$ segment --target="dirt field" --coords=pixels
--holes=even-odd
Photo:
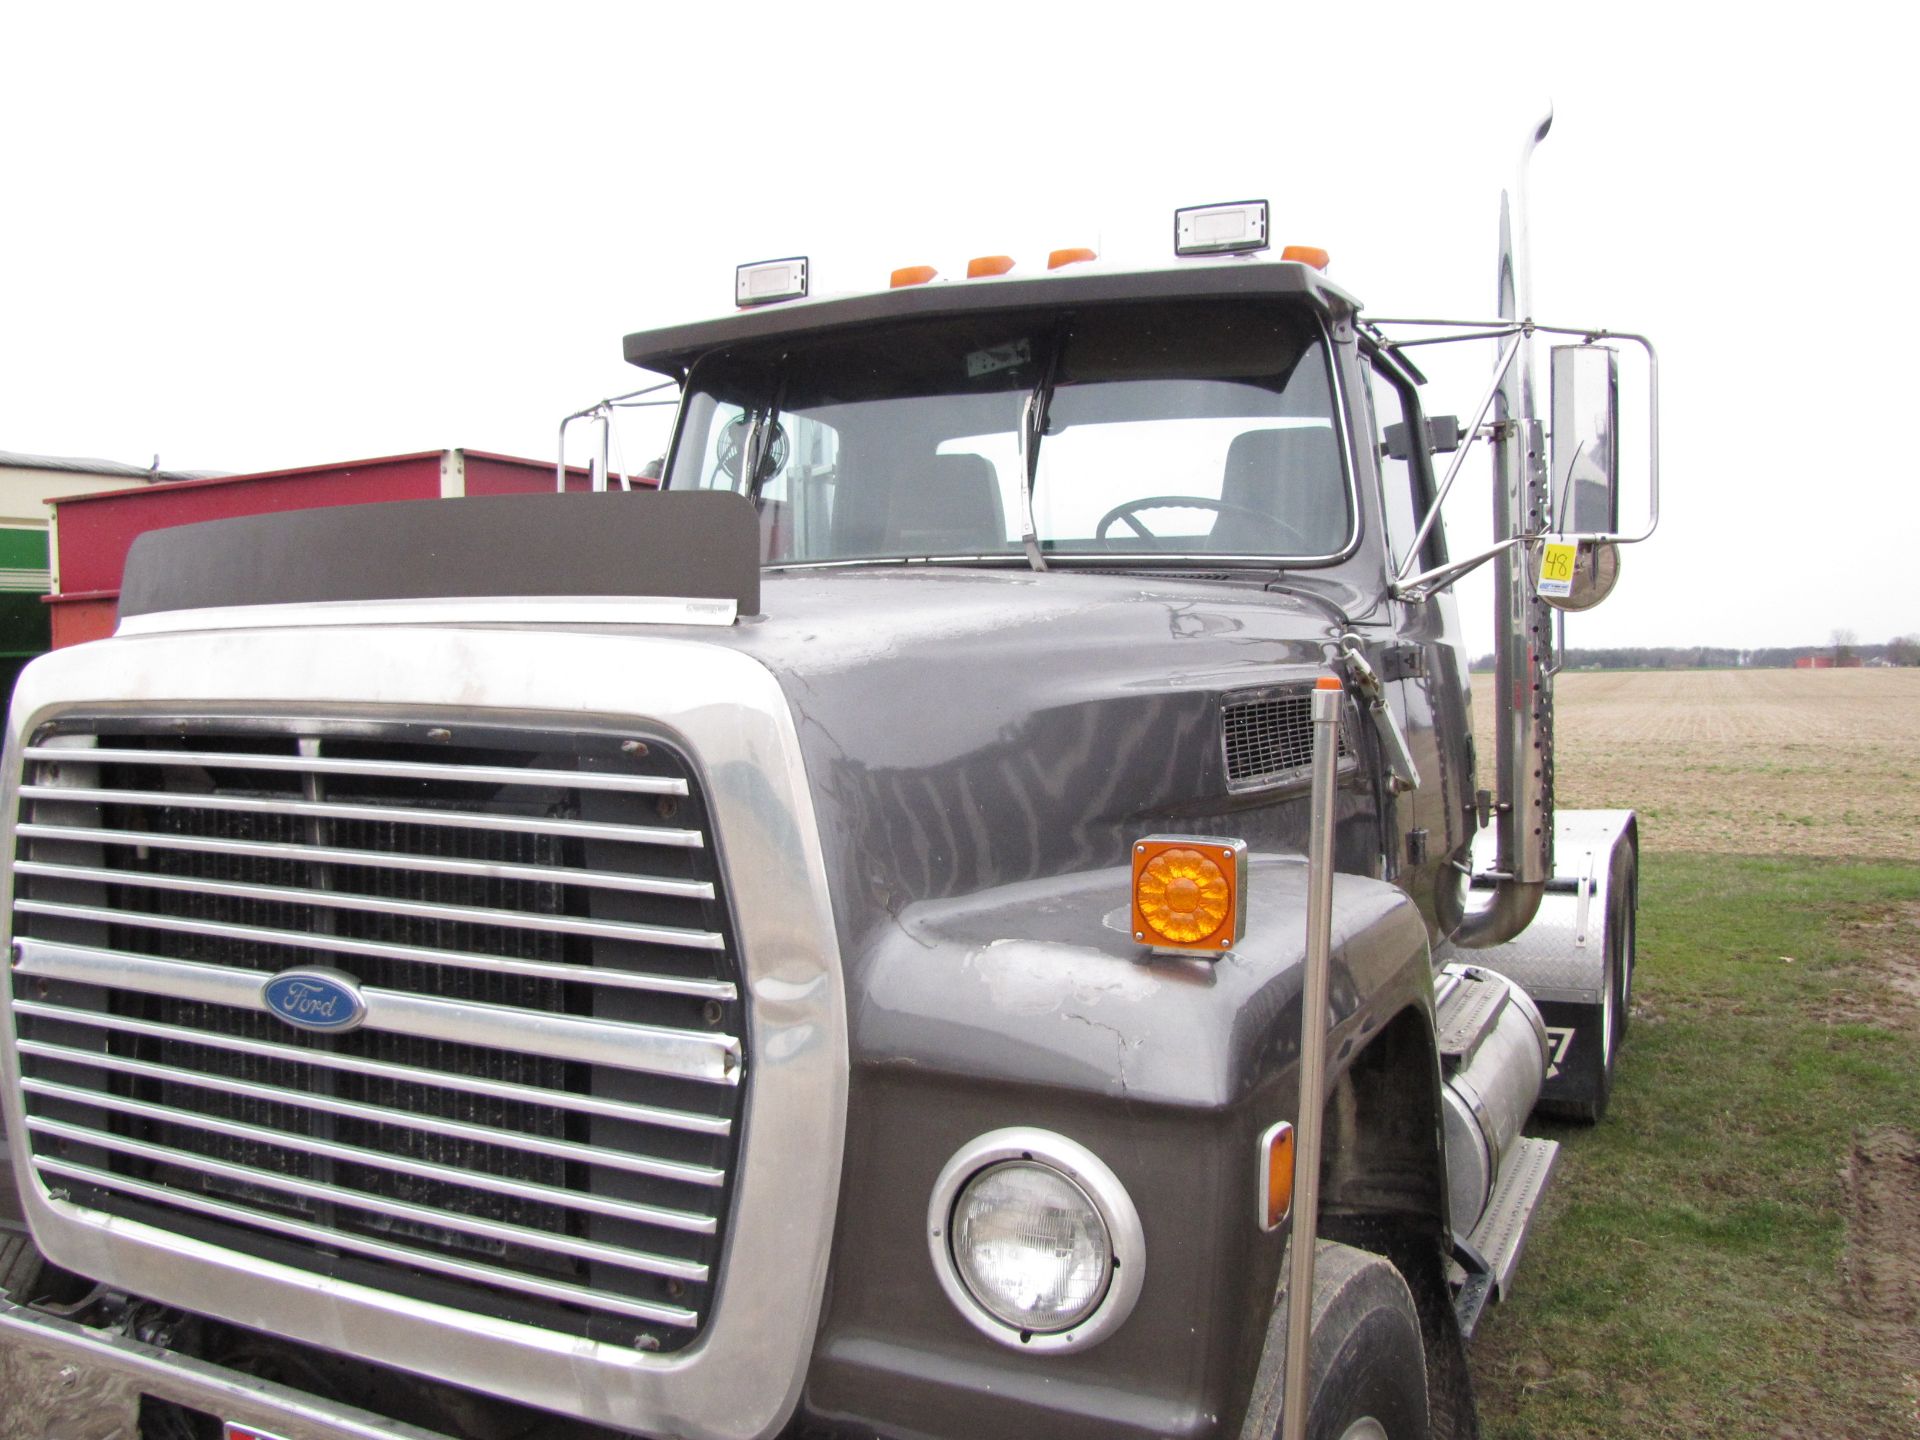
[[[1570,807],[1631,806],[1640,814],[1642,842],[1647,849],[1920,861],[1920,669],[1569,672],[1556,679],[1557,803]],[[1486,773],[1491,775],[1491,677],[1474,676],[1475,719]]]

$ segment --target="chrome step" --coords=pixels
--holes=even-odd
[[[1448,1073],[1465,1065],[1497,1021],[1507,998],[1506,986],[1488,982],[1474,967],[1451,965],[1444,971],[1444,979],[1451,980],[1437,1002],[1435,1020],[1437,1047]]]
[[[1558,1161],[1559,1144],[1553,1141],[1524,1137],[1516,1141],[1505,1158],[1494,1192],[1480,1221],[1468,1241],[1488,1265],[1494,1299],[1504,1299],[1528,1237],[1536,1209]]]

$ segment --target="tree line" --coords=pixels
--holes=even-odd
[[[1898,666],[1920,666],[1920,635],[1899,636],[1883,644],[1861,644],[1842,632],[1836,632],[1836,640],[1826,645],[1743,648],[1707,646],[1616,647],[1568,647],[1560,666],[1567,670],[1590,669],[1792,668],[1799,661],[1819,658],[1842,663],[1882,663]],[[1491,669],[1494,657],[1485,655],[1472,662],[1475,670]]]

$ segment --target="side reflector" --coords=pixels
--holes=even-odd
[[[807,293],[808,262],[806,257],[791,257],[783,259],[766,261],[736,267],[736,303],[740,308],[804,297]]]
[[[1012,257],[1004,255],[976,257],[969,261],[967,272],[968,278],[977,278],[1003,275],[1014,269],[1014,261]]]
[[[1181,256],[1255,252],[1268,248],[1268,204],[1263,200],[1193,207],[1176,211],[1175,254]]]
[[[1282,260],[1302,263],[1322,271],[1327,269],[1330,257],[1327,251],[1318,247],[1299,245],[1289,245],[1284,248],[1281,256]]]
[[[1229,949],[1244,936],[1243,896],[1246,879],[1246,842],[1218,837],[1160,835],[1137,841],[1132,848],[1132,927],[1134,940],[1162,953],[1215,954]]]
[[[1291,1209],[1294,1172],[1294,1134],[1292,1125],[1283,1121],[1268,1128],[1259,1141],[1259,1213],[1261,1228],[1267,1232],[1276,1229],[1287,1219]]]
[[[1048,270],[1058,269],[1067,265],[1096,260],[1098,255],[1091,249],[1084,247],[1072,247],[1052,250],[1048,256]]]
[[[891,272],[890,288],[900,288],[928,283],[936,277],[937,271],[934,266],[924,265],[897,268]]]

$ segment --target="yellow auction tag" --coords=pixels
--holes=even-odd
[[[1543,545],[1536,587],[1538,595],[1566,598],[1571,595],[1578,548],[1577,542],[1548,537]]]

